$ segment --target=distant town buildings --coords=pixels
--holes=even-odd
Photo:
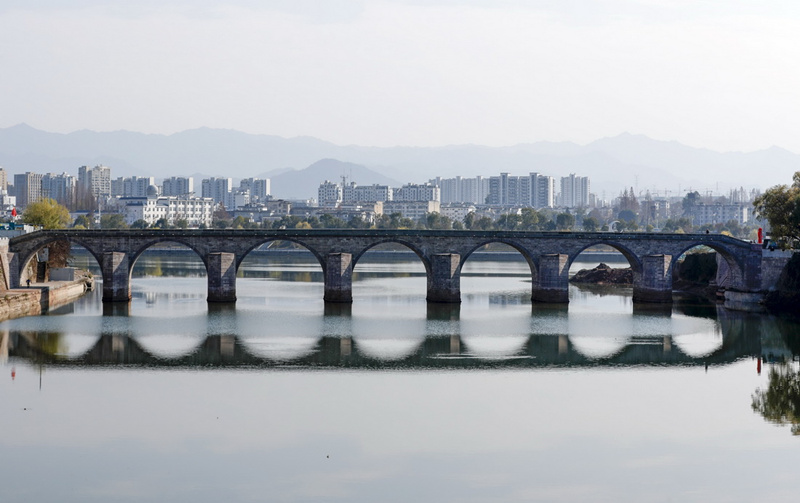
[[[514,206],[540,208],[553,208],[555,201],[555,182],[553,177],[532,173],[526,176],[512,176],[507,173],[502,173],[498,176],[489,177],[489,193],[484,203],[491,205],[504,206]]]
[[[692,207],[689,213],[693,226],[709,226],[717,224],[724,224],[730,221],[734,221],[739,224],[742,225],[748,222],[751,208],[751,205],[746,203],[726,204],[706,204],[700,203]]]
[[[198,198],[177,196],[161,197],[121,197],[118,201],[118,211],[124,215],[126,224],[131,225],[140,220],[152,225],[162,219],[169,225],[175,225],[182,220],[188,227],[211,226],[215,203],[211,198]]]
[[[598,199],[591,191],[590,178],[573,173],[558,179],[536,172],[518,176],[505,172],[492,176],[432,178],[426,183],[407,183],[397,187],[379,184],[360,185],[344,178],[339,182],[324,181],[318,186],[317,199],[289,201],[272,199],[270,179],[244,178],[235,186],[231,177],[210,177],[202,180],[198,198],[192,177],[171,176],[158,180],[153,177],[134,176],[112,178],[110,166],[78,166],[78,175],[28,172],[13,175],[13,185],[9,185],[9,173],[0,166],[0,209],[7,217],[15,208],[19,215],[26,206],[46,198],[52,198],[70,209],[93,213],[97,222],[102,214],[119,213],[130,226],[137,223],[206,227],[214,225],[214,219],[241,217],[249,221],[268,224],[287,216],[349,222],[354,219],[367,224],[375,223],[380,215],[399,215],[420,222],[433,212],[462,223],[471,213],[475,219],[486,217],[496,220],[502,215],[525,215],[524,207],[544,210],[545,219],[559,213],[570,213],[576,217],[576,225],[580,226],[584,217],[592,217],[598,223],[609,225],[616,220],[643,229],[658,229],[669,220],[689,219],[696,228],[723,225],[733,221],[740,225],[752,224],[752,201],[760,192],[753,190],[733,189],[725,196],[711,197],[710,191],[703,195],[690,190],[690,197],[643,194],[627,188],[611,203]]]
[[[179,177],[172,176],[172,177],[163,179],[161,193],[164,196],[194,196],[194,179],[191,177]]]
[[[26,173],[14,175],[14,185],[17,202],[23,208],[31,204],[39,201],[42,197],[42,181],[43,175],[38,173],[26,172]]]
[[[132,197],[137,197],[158,196],[158,188],[153,177],[140,177],[134,176],[132,177],[120,177],[111,181],[111,196]]]
[[[588,177],[583,177],[577,176],[573,173],[566,177],[561,177],[561,190],[558,205],[565,208],[569,208],[590,207],[590,182]]]
[[[79,200],[88,196],[93,198],[102,207],[111,196],[111,168],[106,166],[99,165],[92,168],[85,166],[78,167],[78,183],[77,188]]]
[[[440,177],[429,180],[429,183],[438,186],[440,190],[441,203],[446,204],[458,203],[485,204],[487,196],[489,195],[489,179],[480,176],[472,178],[459,177],[444,179]]]

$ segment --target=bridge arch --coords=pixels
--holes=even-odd
[[[363,279],[365,275],[376,274],[389,274],[394,275],[399,272],[395,269],[389,273],[384,270],[377,270],[373,267],[371,272],[366,268],[371,267],[366,263],[374,261],[368,257],[373,253],[390,253],[400,247],[403,252],[411,251],[414,258],[410,260],[402,259],[399,263],[402,268],[403,277],[393,277],[391,282],[392,288],[396,288],[399,283],[409,282],[405,290],[411,295],[421,294],[430,288],[433,265],[431,259],[417,246],[408,240],[387,238],[367,243],[363,243],[359,249],[354,251],[351,272],[355,279]],[[359,281],[355,281],[351,286],[354,295],[364,295],[366,286]],[[385,264],[392,261],[385,258],[379,262]]]
[[[189,249],[195,253],[206,269],[206,274],[208,274],[208,258],[203,251],[197,249],[192,243],[185,240],[168,237],[163,237],[146,242],[142,244],[130,255],[129,262],[128,273],[130,278],[138,260],[142,255],[149,250],[152,250],[154,246],[164,243],[173,243]]]
[[[27,272],[33,257],[42,250],[55,243],[65,241],[69,243],[70,249],[75,245],[81,246],[93,257],[99,267],[102,267],[102,256],[96,252],[89,242],[71,236],[45,235],[40,239],[36,240],[20,252],[18,259],[18,265],[10,271],[12,276],[17,275],[16,281],[17,285],[12,285],[12,287],[24,283],[27,278]]]
[[[475,266],[476,259],[475,254],[485,247],[492,245],[502,245],[510,249],[515,257],[513,260],[520,259],[527,265],[527,281],[531,281],[528,288],[530,293],[529,301],[533,296],[533,289],[537,283],[538,273],[538,267],[536,262],[529,249],[522,244],[512,239],[499,237],[497,238],[483,239],[471,245],[460,258],[457,274],[466,279],[466,293],[470,294],[470,283],[475,280],[470,278],[470,265]],[[523,273],[514,268],[516,280],[520,282],[520,275]],[[467,268],[465,277],[465,267]],[[518,264],[520,262],[512,262]]]
[[[466,262],[475,252],[484,247],[491,244],[498,243],[506,245],[518,251],[528,264],[530,268],[532,277],[535,279],[538,269],[534,259],[529,250],[519,242],[505,238],[499,237],[494,239],[490,238],[479,241],[468,249],[461,258],[459,266],[459,270],[461,270]]]
[[[672,266],[674,271],[677,266],[678,261],[690,251],[697,248],[702,247],[710,248],[720,256],[722,257],[727,265],[729,276],[723,282],[730,286],[738,287],[742,284],[744,276],[743,265],[737,255],[727,247],[721,244],[710,241],[703,241],[701,240],[694,243],[690,243],[679,248],[677,253],[672,258]]]
[[[353,269],[357,265],[359,260],[369,251],[378,246],[388,244],[400,244],[416,254],[425,268],[427,274],[430,274],[431,267],[430,258],[426,255],[424,251],[411,241],[399,238],[388,237],[388,238],[377,239],[355,253],[352,258]]]
[[[594,246],[602,245],[609,246],[623,255],[628,262],[634,274],[641,274],[642,270],[642,262],[639,256],[627,246],[615,241],[606,239],[601,239],[603,240],[590,241],[575,252],[569,255],[568,267],[571,267],[581,253]]]
[[[289,237],[276,237],[263,238],[263,240],[256,241],[250,246],[244,249],[244,251],[236,257],[236,269],[238,270],[244,260],[256,249],[268,243],[287,242],[295,244],[300,246],[311,253],[314,256],[324,272],[326,267],[326,261],[319,251],[314,247],[301,239]]]

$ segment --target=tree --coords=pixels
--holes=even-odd
[[[754,212],[759,218],[766,219],[770,225],[772,238],[781,241],[781,246],[788,246],[790,242],[800,240],[800,170],[793,175],[793,183],[791,187],[780,185],[768,189],[754,200]]]
[[[507,214],[501,214],[496,223],[495,224],[496,228],[500,230],[516,230],[522,221],[522,216],[512,213]]]
[[[340,218],[326,213],[319,217],[319,221],[320,225],[324,228],[330,229],[339,228],[344,228],[348,225]]]
[[[241,229],[246,228],[250,226],[250,221],[243,216],[239,215],[232,220],[230,226],[235,229]],[[309,223],[307,228],[312,228]]]
[[[153,228],[160,229],[169,229],[172,227],[171,226],[166,218],[162,217],[163,218],[159,218],[153,225]]]
[[[597,231],[599,227],[599,222],[593,217],[585,217],[583,220],[583,228],[585,231],[592,232]]]
[[[126,223],[123,215],[119,214],[103,214],[101,217],[100,227],[103,229],[123,229],[128,228],[128,224]]]
[[[575,217],[568,213],[561,213],[556,216],[556,226],[558,230],[570,230],[574,226],[575,222]]]
[[[698,191],[694,191],[687,194],[682,201],[683,215],[689,215],[694,207],[701,201],[701,197]]]
[[[37,202],[28,205],[22,216],[22,222],[41,227],[44,229],[61,229],[66,228],[71,221],[68,209],[51,198],[46,198]]]
[[[437,212],[432,212],[427,214],[425,218],[425,222],[426,228],[431,229],[436,229],[447,230],[453,228],[453,224],[452,220],[448,217],[441,214]]]
[[[637,217],[636,213],[633,211],[629,209],[624,209],[619,212],[617,216],[618,220],[632,221],[636,221]]]
[[[130,227],[133,229],[146,229],[150,226],[149,225],[147,221],[143,219],[139,219],[132,223]]]
[[[631,210],[634,214],[638,213],[640,206],[635,194],[632,186],[629,192],[626,188],[620,196],[619,201],[619,211]]]
[[[531,231],[539,229],[540,223],[543,219],[542,219],[537,211],[532,208],[526,207],[521,209],[521,222],[517,229]]]
[[[464,227],[469,230],[473,228],[474,224],[478,217],[477,216],[475,212],[470,212],[464,217],[463,221]]]
[[[229,214],[226,210],[222,202],[221,201],[212,214],[212,226],[219,229],[231,227],[231,218]]]
[[[80,215],[75,218],[75,220],[72,225],[73,228],[82,229],[89,229],[93,227],[93,222],[91,218],[87,215]]]

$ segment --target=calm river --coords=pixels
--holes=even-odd
[[[789,425],[774,424],[753,408],[754,397],[767,390],[780,394],[779,377],[796,376],[799,324],[767,316],[736,313],[686,298],[665,310],[634,307],[629,288],[571,288],[569,308],[531,305],[528,265],[517,261],[476,261],[465,268],[460,307],[426,305],[424,272],[419,261],[366,261],[356,266],[352,306],[325,307],[320,268],[311,262],[249,258],[238,280],[236,308],[208,306],[202,265],[182,256],[143,256],[136,265],[130,308],[102,305],[100,289],[48,315],[0,322],[0,502],[189,502],[294,501],[390,502],[628,501],[637,502],[791,501],[800,494],[800,440]]]

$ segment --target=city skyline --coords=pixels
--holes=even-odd
[[[800,102],[794,95],[800,84],[800,6],[784,2],[656,2],[649,0],[574,1],[565,3],[473,0],[375,0],[326,2],[225,0],[221,2],[175,0],[128,3],[99,0],[27,2],[12,0],[0,6],[0,58],[5,74],[0,86],[1,128],[23,123],[52,132],[129,130],[162,135],[204,126],[286,137],[313,136],[338,144],[371,146],[476,144],[494,146],[540,141],[569,141],[581,144],[627,132],[721,152],[762,150],[774,145],[800,153]]]

